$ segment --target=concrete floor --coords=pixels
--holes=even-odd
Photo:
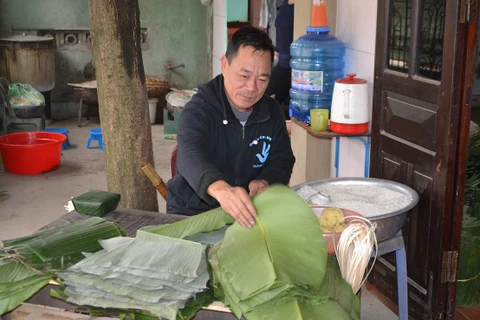
[[[84,127],[79,128],[74,120],[67,121],[57,121],[50,127],[63,127],[69,129],[69,139],[72,147],[63,151],[60,167],[54,171],[38,175],[27,176],[10,174],[4,171],[0,164],[0,192],[5,191],[9,196],[5,199],[0,198],[0,239],[9,239],[31,234],[43,226],[59,218],[66,212],[64,206],[72,197],[93,189],[106,190],[106,179],[104,159],[104,153],[97,148],[93,149],[86,149],[86,145],[89,129],[100,126],[99,122],[94,120]],[[155,168],[165,182],[171,178],[169,161],[171,153],[176,143],[172,140],[164,140],[163,125],[152,125],[152,130]],[[390,320],[399,318],[377,300],[370,292],[363,290],[362,295],[362,319],[373,320]],[[165,201],[158,195],[160,211],[165,212]]]

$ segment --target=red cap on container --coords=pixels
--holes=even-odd
[[[313,0],[312,6],[311,17],[311,22],[310,26],[313,27],[328,27],[327,14],[325,2],[324,0]]]
[[[350,73],[346,75],[349,78],[341,78],[336,80],[336,83],[349,84],[362,84],[367,83],[367,81],[363,79],[357,78],[355,78],[356,74]]]

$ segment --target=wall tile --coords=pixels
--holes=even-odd
[[[226,17],[226,1],[224,0],[214,0],[213,3],[213,14],[216,16]]]
[[[353,0],[338,0],[337,3],[336,31],[336,35],[340,40],[344,42],[347,48],[353,48],[355,24],[355,18],[356,14],[354,5]]]
[[[375,52],[376,24],[378,0],[354,0],[354,5],[352,2],[352,7],[354,6],[355,13],[354,24],[355,28],[350,31],[354,34],[353,41],[353,48],[357,50],[372,54],[376,53]]]
[[[370,112],[371,115],[371,109],[373,98],[373,90],[374,68],[374,62],[375,60],[374,55],[359,51],[347,49],[345,60],[346,64],[345,73],[356,73],[358,78],[366,79],[368,85]]]
[[[227,31],[226,18],[224,17],[214,16],[213,27],[213,55],[218,58],[222,57],[225,53],[227,42]]]

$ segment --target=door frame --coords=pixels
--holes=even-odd
[[[446,2],[445,17],[444,59],[450,57],[453,62],[443,66],[442,75],[442,81],[438,91],[437,99],[439,103],[439,121],[446,121],[447,132],[443,132],[437,135],[437,141],[438,145],[434,163],[436,169],[433,175],[436,186],[441,192],[433,199],[443,211],[442,224],[438,226],[439,234],[443,235],[439,244],[433,249],[438,256],[431,259],[432,263],[429,271],[435,273],[434,290],[430,292],[436,301],[432,302],[430,317],[436,319],[453,318],[454,313],[456,286],[456,268],[451,271],[442,282],[442,257],[445,252],[458,252],[460,245],[461,225],[462,221],[466,163],[470,117],[470,107],[471,91],[475,59],[474,55],[476,41],[478,9],[477,0],[455,0]],[[374,95],[373,103],[382,106],[383,85],[384,78],[390,75],[385,74],[389,33],[386,29],[389,10],[389,0],[378,0],[377,29],[380,33],[380,38],[377,34]],[[372,160],[380,159],[381,132],[372,132]],[[373,110],[373,127],[380,128],[380,106]],[[420,0],[413,0],[412,12],[414,17],[419,17]],[[411,30],[411,42],[416,44],[417,30]],[[415,87],[410,81],[408,89],[418,94],[421,89]],[[372,175],[379,177],[381,168],[373,166]],[[452,255],[451,265],[458,265],[458,256]],[[384,296],[381,300],[391,302],[386,304],[392,306],[391,301]],[[415,70],[415,61],[411,67]],[[452,149],[455,152],[445,152]],[[409,79],[415,79],[414,75]]]
[[[461,255],[460,249],[464,201],[469,139],[469,131],[471,116],[471,106],[473,87],[473,82],[477,59],[477,42],[479,11],[478,0],[470,0],[470,8],[461,7],[459,20],[461,25],[463,25],[462,35],[464,39],[465,46],[463,48],[463,64],[458,64],[458,68],[462,68],[462,76],[460,92],[458,142],[456,156],[456,163],[457,173],[454,180],[454,184],[455,188],[454,192],[455,196],[453,204],[453,213],[451,223],[451,234],[449,251],[453,252],[457,251]],[[453,319],[455,314],[456,289],[458,269],[447,283],[446,310],[447,319]],[[459,262],[458,258],[455,265]],[[461,46],[458,50],[462,50]]]

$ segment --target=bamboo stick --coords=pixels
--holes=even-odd
[[[145,174],[150,180],[157,190],[162,196],[166,201],[168,190],[166,185],[162,179],[150,163],[147,163],[142,166],[142,169]]]

